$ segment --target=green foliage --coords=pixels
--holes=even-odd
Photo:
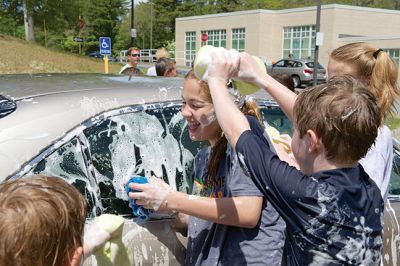
[[[102,36],[109,36],[112,40],[113,54],[118,55],[119,50],[126,49],[130,46],[131,39],[130,35],[131,21],[131,0],[1,0],[0,5],[0,33],[14,36],[24,39],[23,9],[22,2],[26,2],[29,12],[33,17],[35,34],[37,43],[53,48],[77,52],[78,43],[73,42],[73,37],[79,35],[85,39],[82,49],[85,53],[98,50],[98,39]],[[137,30],[137,37],[134,45],[143,48],[155,48],[171,46],[174,42],[175,34],[175,18],[182,17],[255,9],[268,9],[273,10],[316,5],[316,0],[185,0],[149,0],[145,2],[136,3],[135,10],[135,21],[134,26]],[[400,10],[400,0],[321,0],[321,4],[341,4]],[[82,16],[85,22],[85,27],[80,32],[77,24],[78,16]]]
[[[390,116],[386,118],[385,124],[392,130],[400,128],[400,117],[398,116]]]

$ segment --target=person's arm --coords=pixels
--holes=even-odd
[[[260,217],[262,205],[262,197],[256,196],[245,196],[226,198],[217,198],[201,197],[178,192],[166,187],[168,185],[162,180],[158,178],[149,178],[149,184],[141,184],[133,183],[129,184],[130,188],[142,192],[134,192],[129,193],[129,198],[136,199],[136,203],[150,209],[161,210],[171,210],[183,213],[216,223],[247,228],[252,228],[257,225]]]
[[[240,68],[237,76],[239,79],[253,83],[263,89],[273,97],[277,102],[290,120],[293,121],[293,109],[294,103],[296,99],[296,94],[274,79],[269,75],[265,72],[260,69],[252,56],[244,52],[240,54]]]

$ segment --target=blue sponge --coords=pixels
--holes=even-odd
[[[133,216],[138,218],[142,220],[148,220],[151,211],[143,207],[136,204],[136,200],[130,199],[129,200],[129,205],[132,209]],[[149,182],[148,181],[146,177],[140,176],[132,176],[128,181],[125,186],[126,193],[127,193],[129,197],[129,192],[137,192],[137,191],[130,188],[129,185],[132,182],[141,184],[145,184]]]

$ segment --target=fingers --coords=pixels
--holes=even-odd
[[[144,192],[130,192],[129,195],[130,198],[136,200],[146,199],[147,197],[146,198],[146,193]]]
[[[137,191],[145,191],[146,189],[147,187],[148,189],[148,184],[141,184],[132,182],[129,184],[129,188],[130,188]]]

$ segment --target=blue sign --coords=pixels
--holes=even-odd
[[[99,42],[100,50],[100,54],[105,55],[110,55],[111,53],[111,41],[110,37],[100,37]]]

